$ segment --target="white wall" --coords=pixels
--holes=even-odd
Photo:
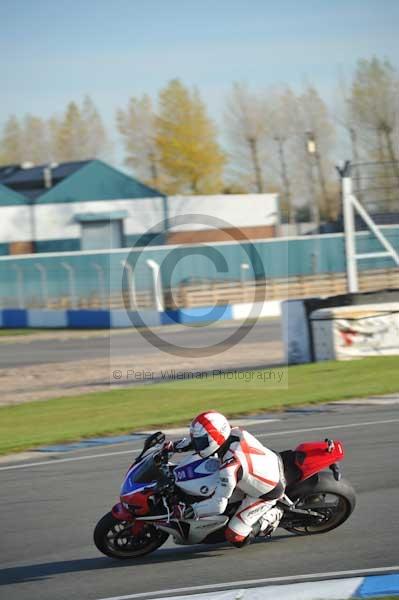
[[[278,196],[274,194],[244,194],[242,195],[221,195],[199,196],[172,196],[168,198],[168,215],[170,219],[180,216],[184,217],[184,224],[170,227],[171,231],[200,230],[216,227],[244,227],[274,225],[278,222]],[[200,215],[207,215],[210,219],[209,223]],[[216,223],[218,218],[227,224],[225,225]],[[212,226],[212,219],[216,220]]]
[[[0,207],[0,243],[9,243],[17,241],[25,242],[26,241],[31,241],[31,237],[29,206],[27,205],[15,205],[11,206]]]
[[[168,215],[171,220],[177,216],[183,216],[184,225],[171,227],[171,231],[184,230],[198,230],[216,227],[244,227],[268,225],[274,225],[277,221],[278,203],[277,196],[273,194],[251,194],[245,195],[179,196],[168,197]],[[75,221],[74,216],[80,213],[97,213],[100,219],[102,213],[113,211],[125,211],[129,214],[124,220],[124,234],[142,234],[154,227],[155,231],[164,231],[164,200],[160,197],[140,199],[41,204],[35,205],[36,235],[37,241],[80,238],[80,224]],[[0,242],[31,241],[29,206],[10,206],[0,208]],[[204,220],[200,215],[206,215],[211,221]],[[217,219],[227,223],[219,225]],[[212,226],[212,218],[216,220]]]
[[[80,213],[87,213],[98,214],[100,219],[102,213],[113,211],[125,211],[129,214],[124,220],[124,234],[142,234],[161,223],[157,231],[163,230],[162,222],[164,217],[163,198],[146,198],[144,199],[80,202],[74,203],[40,204],[36,206],[37,240],[51,240],[80,237],[80,224],[75,222],[74,216]]]
[[[124,220],[124,234],[140,234],[145,233],[153,227],[157,231],[163,231],[164,212],[163,199],[159,197],[141,199],[61,203],[35,205],[36,241],[80,238],[80,224],[75,221],[74,216],[80,213],[94,213],[101,217],[101,213],[107,213],[111,211],[125,211],[128,215]],[[30,209],[28,205],[0,207],[0,242],[5,243],[20,241],[31,241]]]

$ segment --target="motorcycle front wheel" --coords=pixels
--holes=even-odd
[[[93,538],[96,546],[98,550],[109,557],[121,559],[131,559],[141,557],[154,551],[162,545],[163,545],[169,536],[166,532],[161,531],[152,525],[145,523],[143,528],[139,535],[132,534],[132,524],[125,521],[121,521],[114,518],[110,511],[100,519],[95,528]]]

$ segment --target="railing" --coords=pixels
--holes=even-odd
[[[113,307],[166,308],[234,303],[336,294],[346,292],[344,239],[342,233],[289,239],[255,241],[250,245],[217,243],[213,245],[182,246],[179,251],[174,247],[165,246],[140,250],[118,249],[117,251],[40,254],[21,257],[6,256],[0,259],[0,308],[102,308]],[[388,258],[375,263],[361,263],[360,288],[365,289],[398,286],[397,270]],[[356,236],[358,251],[371,255],[378,250],[378,241],[363,232]],[[399,250],[399,227],[389,227],[384,230],[391,243]],[[228,267],[222,271],[213,264],[215,250]],[[171,249],[182,262],[175,265],[169,258]],[[159,284],[155,263],[159,265],[162,276],[163,290]],[[268,274],[266,283],[257,279],[264,271]],[[372,272],[370,266],[380,268]]]
[[[219,304],[230,304],[267,301],[318,296],[329,296],[347,292],[347,281],[344,273],[329,274],[275,279],[245,283],[236,281],[221,281],[192,285],[183,285],[172,290],[165,290],[165,306],[171,309],[176,308],[208,306],[213,306]],[[154,296],[153,292],[135,292],[136,307],[132,305],[132,298],[128,289],[120,293],[114,293],[104,299],[103,293],[93,293],[88,297],[73,299],[69,296],[65,296],[58,298],[49,298],[45,305],[42,298],[34,299],[26,304],[26,308],[42,308],[57,309],[80,308],[151,308],[155,306]],[[360,291],[372,291],[385,288],[399,287],[399,270],[391,269],[364,271],[359,275]]]
[[[347,293],[347,281],[344,273],[331,274],[297,277],[292,277],[285,279],[277,279],[259,282],[252,282],[244,286],[236,282],[220,282],[209,285],[187,286],[174,291],[173,296],[175,303],[170,302],[169,304],[176,307],[188,307],[211,306],[218,304],[228,304],[258,301],[282,300],[292,298],[300,298],[316,296],[326,296]],[[399,287],[399,270],[387,269],[361,272],[359,279],[361,291],[371,291],[386,288]]]

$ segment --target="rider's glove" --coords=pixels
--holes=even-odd
[[[182,439],[175,442],[174,444],[174,448],[176,452],[185,452],[193,449],[191,439],[187,438],[182,438]]]
[[[168,441],[163,444],[163,451],[164,451],[171,454],[175,452],[175,449],[174,444],[172,441]]]

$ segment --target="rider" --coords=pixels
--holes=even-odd
[[[203,459],[216,454],[220,460],[220,478],[213,495],[209,498],[186,507],[179,516],[187,518],[199,518],[224,513],[230,498],[234,495],[233,500],[242,501],[229,523],[225,533],[226,540],[239,547],[245,545],[256,535],[261,532],[267,535],[273,532],[279,524],[283,511],[274,505],[284,495],[285,487],[284,471],[280,457],[264,446],[250,433],[237,427],[232,428],[225,416],[215,411],[208,411],[198,415],[192,422],[190,428],[190,440],[184,439],[173,444],[173,451],[182,452],[194,449]]]

